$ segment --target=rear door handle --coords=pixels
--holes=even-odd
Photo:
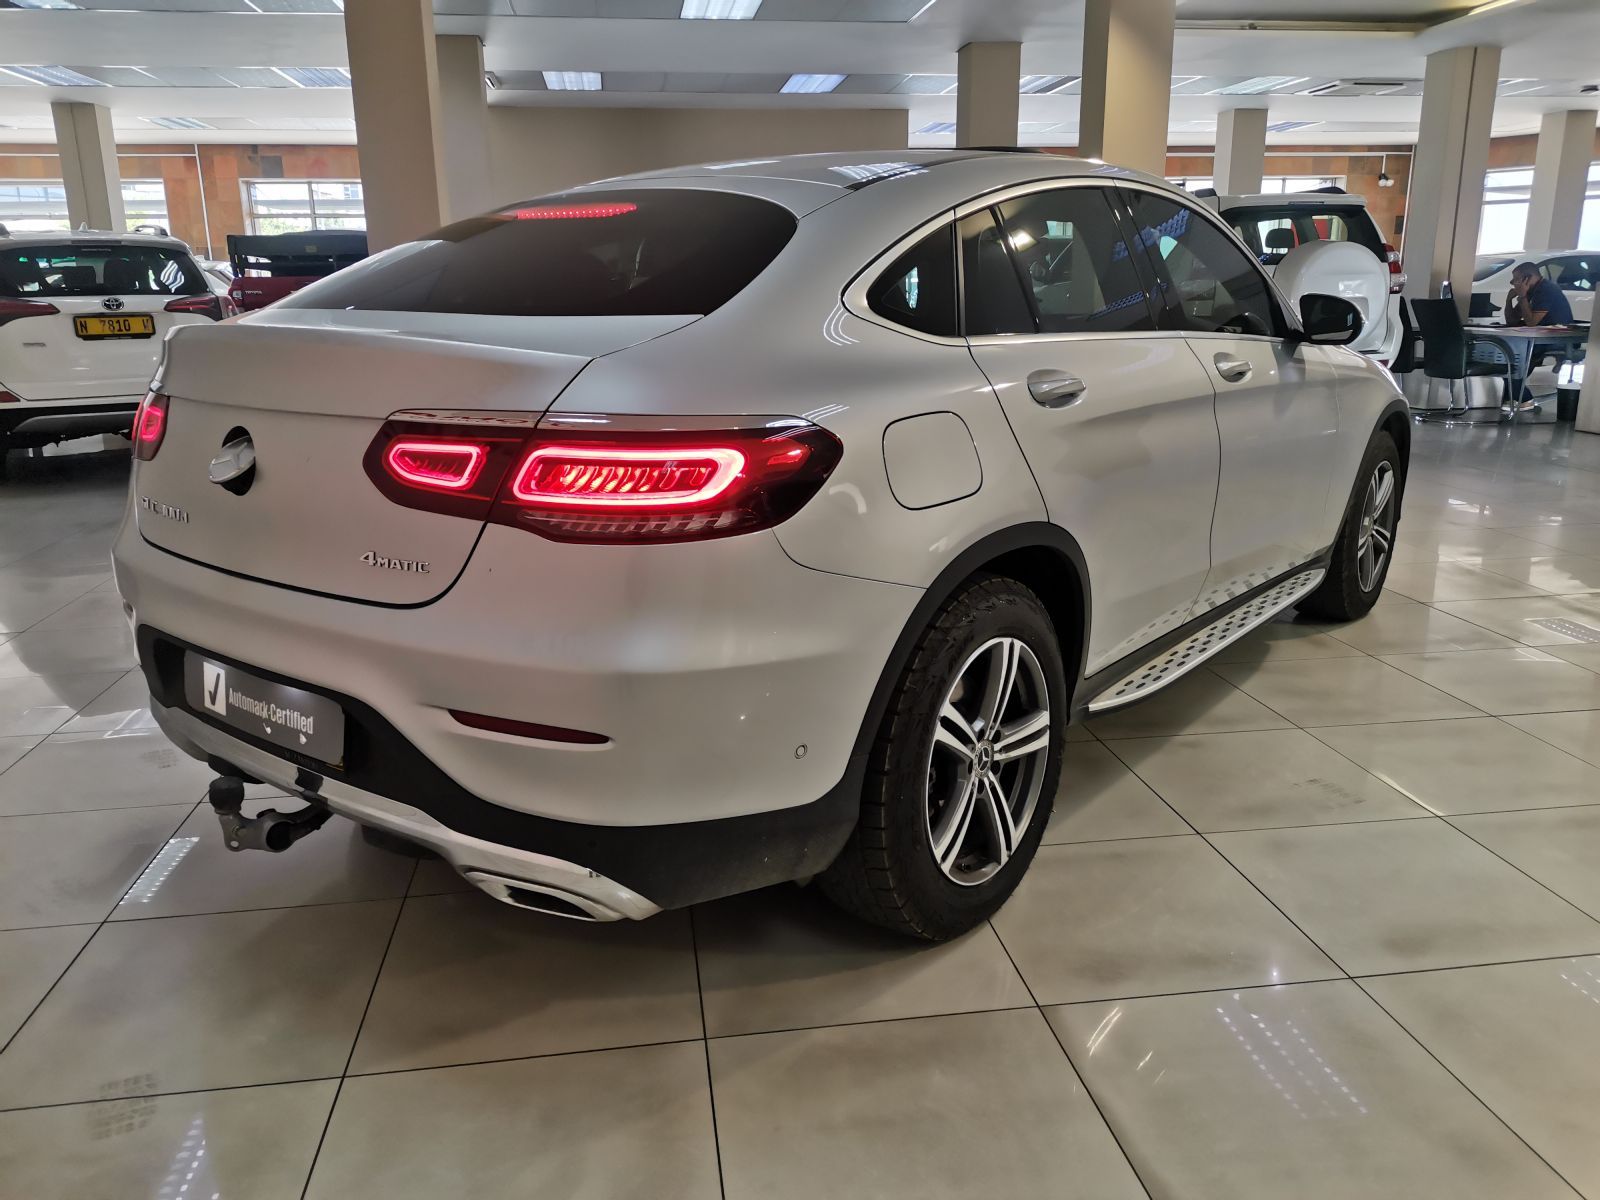
[[[1032,372],[1027,379],[1028,389],[1034,400],[1043,407],[1057,409],[1070,406],[1081,399],[1086,389],[1086,384],[1080,379],[1064,371],[1053,369],[1042,369]]]
[[[1226,382],[1239,383],[1248,380],[1253,372],[1253,364],[1248,360],[1232,357],[1224,353],[1217,353],[1213,360],[1218,373]]]

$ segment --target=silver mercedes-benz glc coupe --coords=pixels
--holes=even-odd
[[[1379,595],[1400,510],[1409,434],[1405,405],[1384,369],[1343,347],[1360,333],[1357,309],[1335,296],[1284,297],[1224,223],[1163,181],[1098,163],[1027,152],[902,152],[726,162],[606,181],[476,217],[373,257],[257,314],[174,331],[136,429],[132,499],[114,559],[156,718],[175,743],[219,771],[211,793],[230,846],[282,849],[335,814],[439,853],[484,891],[526,908],[590,919],[630,918],[783,881],[808,879],[863,918],[924,939],[950,938],[996,911],[1032,861],[1058,791],[1066,726],[1150,694],[1288,606],[1333,621],[1362,615]],[[306,806],[246,816],[244,781],[271,783]]]

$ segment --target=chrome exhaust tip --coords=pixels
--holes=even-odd
[[[487,894],[504,903],[553,916],[588,922],[609,922],[623,919],[626,915],[593,899],[546,885],[475,870],[462,871],[463,878]]]

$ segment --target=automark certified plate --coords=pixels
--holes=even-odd
[[[259,738],[330,764],[342,763],[345,719],[341,707],[330,699],[303,689],[272,682],[190,651],[185,653],[184,674],[185,698],[192,709]]]
[[[147,314],[111,315],[74,316],[74,327],[76,335],[81,339],[134,338],[152,337],[155,332],[153,317]]]

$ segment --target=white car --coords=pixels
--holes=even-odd
[[[811,878],[849,911],[914,937],[946,939],[996,911],[1034,857],[1056,796],[1067,724],[1147,697],[1289,605],[1334,621],[1365,614],[1380,593],[1400,512],[1410,428],[1405,403],[1383,368],[1344,347],[1361,327],[1349,302],[1311,294],[1291,305],[1224,223],[1164,181],[1090,162],[1027,153],[901,151],[714,164],[607,181],[490,213],[374,257],[235,322],[177,330],[136,427],[132,500],[113,555],[157,721],[178,746],[222,772],[211,795],[231,847],[283,849],[336,814],[436,850],[479,888],[521,907],[585,919],[632,918],[778,882]],[[241,811],[249,779],[305,799],[297,813]]]
[[[37,446],[90,434],[129,432],[136,408],[157,368],[163,336],[180,325],[209,325],[232,310],[231,300],[215,295],[184,243],[166,236],[81,231],[0,233],[0,463],[7,448]]]
[[[1481,255],[1476,258],[1473,282],[1473,293],[1487,293],[1494,310],[1493,315],[1504,319],[1514,269],[1520,263],[1533,262],[1542,277],[1556,283],[1569,301],[1575,322],[1592,321],[1596,286],[1600,286],[1600,251],[1562,250],[1525,250]]]
[[[1352,299],[1363,312],[1366,328],[1354,347],[1387,365],[1397,360],[1404,333],[1399,301],[1406,279],[1398,250],[1383,238],[1362,197],[1333,187],[1301,192],[1205,197],[1231,226],[1271,274],[1301,247],[1331,242],[1359,246],[1377,260],[1379,271],[1359,269],[1344,280],[1338,292]]]

